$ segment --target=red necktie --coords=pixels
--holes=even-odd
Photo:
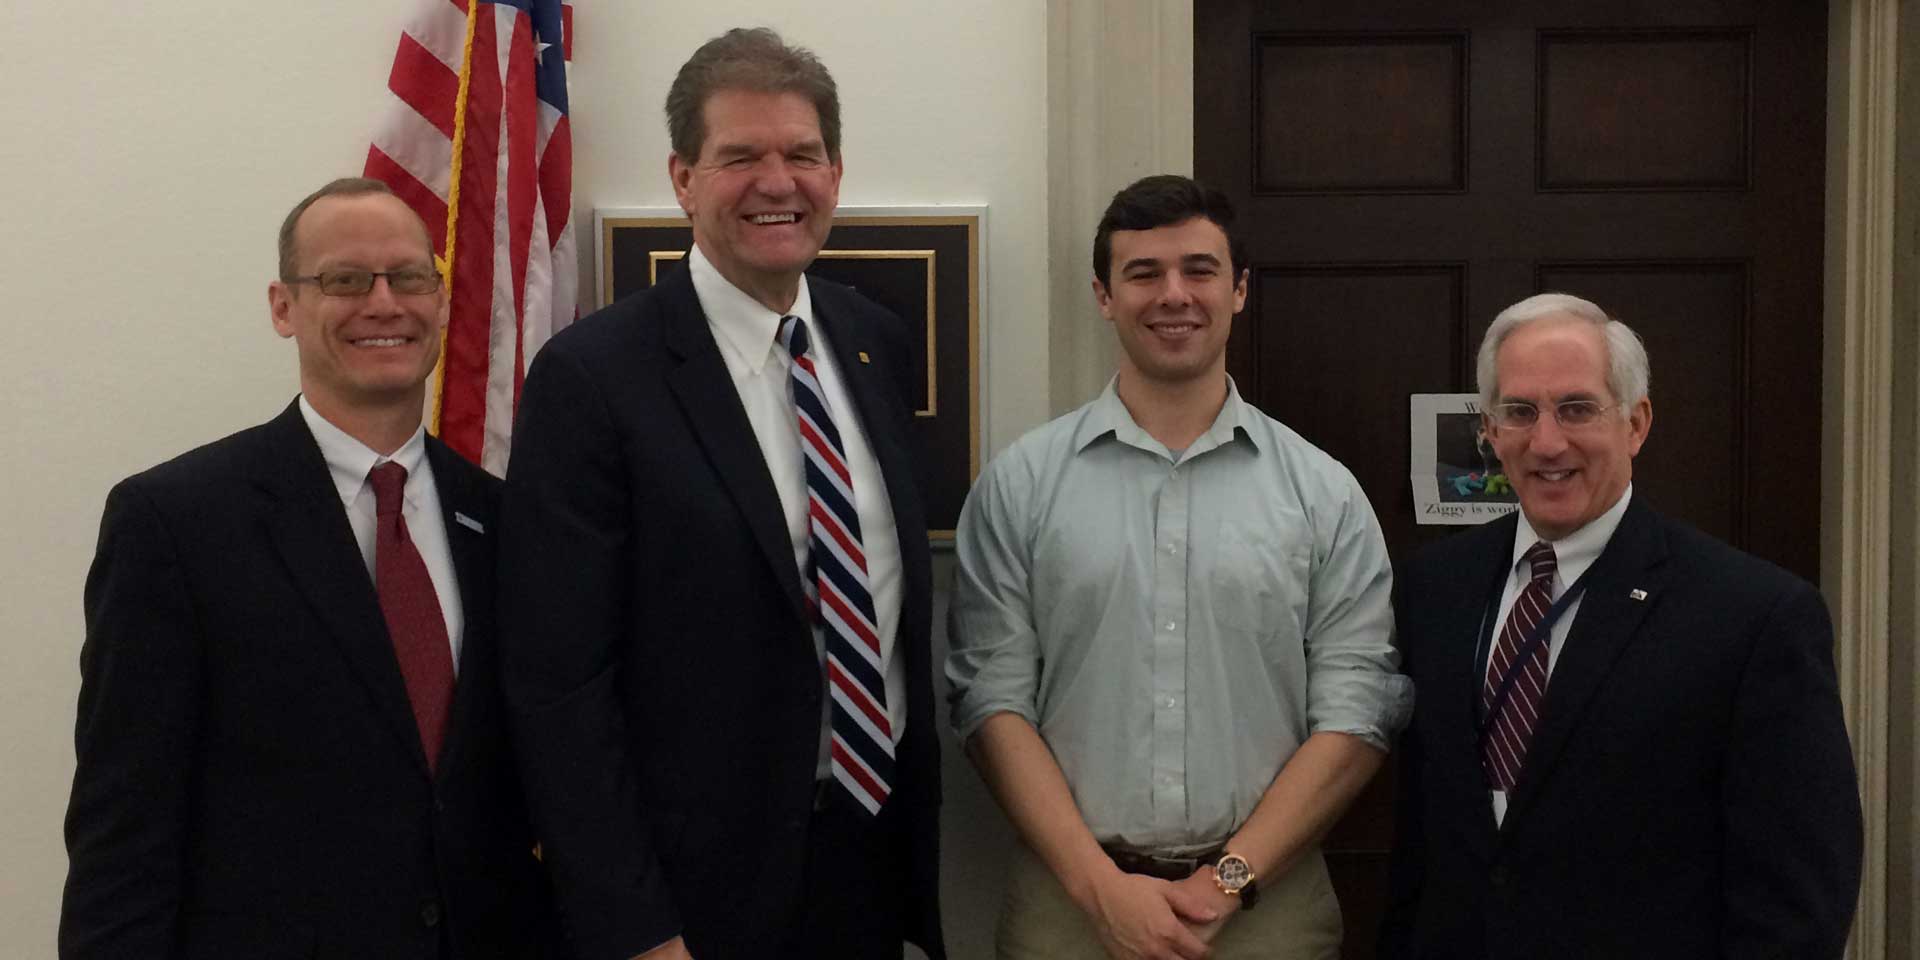
[[[1516,598],[1492,655],[1483,691],[1483,708],[1490,713],[1487,733],[1482,744],[1483,767],[1489,784],[1496,790],[1511,791],[1519,778],[1538,720],[1548,680],[1548,641],[1544,637],[1516,664],[1528,636],[1533,633],[1551,605],[1552,582],[1558,563],[1551,544],[1537,541],[1522,557],[1531,564],[1531,578]],[[1514,673],[1507,698],[1494,713],[1498,691],[1509,673]]]
[[[876,816],[891,792],[895,756],[888,711],[877,623],[845,449],[816,376],[805,324],[798,316],[783,317],[780,335],[791,357],[790,383],[798,421],[809,498],[810,536],[808,591],[816,626],[823,633],[830,696],[831,770],[836,782],[863,808]]]
[[[402,509],[406,469],[392,461],[375,466],[368,475],[376,498],[375,584],[430,769],[437,765],[454,685],[451,648],[443,615],[427,568],[408,532]]]

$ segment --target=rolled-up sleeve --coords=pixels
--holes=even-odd
[[[1391,570],[1384,539],[1373,511],[1358,483],[1349,474],[1343,477],[1344,486],[1320,508],[1325,510],[1318,527],[1311,570],[1309,621],[1306,642],[1308,716],[1311,732],[1340,732],[1357,736],[1384,752],[1411,715],[1414,692],[1410,679],[1398,672],[1398,656],[1392,645]]]
[[[1013,450],[991,463],[969,494],[956,527],[954,584],[949,612],[950,653],[944,670],[950,683],[951,722],[963,742],[990,717],[1001,712],[1018,714],[1038,726],[1036,694],[1042,657],[1031,604],[1027,516],[1033,487],[1030,472],[1022,469]]]

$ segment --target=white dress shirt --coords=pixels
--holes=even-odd
[[[1551,587],[1551,601],[1558,601],[1599,557],[1620,523],[1631,497],[1630,483],[1617,502],[1604,513],[1559,541],[1547,541],[1555,548],[1556,568]],[[1519,594],[1531,579],[1531,564],[1522,561],[1525,552],[1541,540],[1521,510],[1518,519],[1510,569],[1495,624],[1503,626]],[[1548,685],[1545,697],[1549,703],[1554,695],[1550,678],[1584,597],[1576,597],[1553,624],[1548,637]],[[1508,802],[1507,791],[1492,790],[1492,800],[1496,823],[1503,822]],[[1492,657],[1488,656],[1487,674],[1492,679]],[[1491,642],[1497,642],[1497,628]]]
[[[695,245],[687,264],[697,296],[756,437],[784,511],[797,570],[806,571],[811,529],[803,457],[788,372],[793,361],[776,339],[783,315],[768,309],[725,279]],[[853,400],[836,365],[826,329],[815,321],[805,275],[790,313],[806,323],[817,376],[845,449],[876,613],[887,708],[896,745],[906,725],[905,665],[894,653],[900,617],[902,584],[901,554],[886,484]],[[823,697],[822,735],[817,774],[823,779],[830,776],[830,697]],[[824,670],[824,641],[819,629],[814,630],[815,646]]]
[[[403,516],[409,535],[425,563],[445,621],[456,677],[459,669],[464,623],[457,577],[453,566],[440,499],[429,461],[425,457],[424,427],[419,428],[391,457],[382,456],[320,415],[302,395],[298,402],[300,412],[320,449],[351,526],[370,578],[375,576],[376,534],[376,499],[367,475],[374,467],[390,460],[399,463],[407,472],[404,494]]]

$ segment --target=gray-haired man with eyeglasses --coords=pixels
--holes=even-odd
[[[112,489],[86,588],[75,776],[65,829],[70,862],[58,939],[62,958],[368,957],[455,960],[549,956],[552,920],[514,767],[494,668],[492,613],[496,481],[423,432],[424,383],[434,368],[449,308],[422,220],[377,180],[338,179],[298,203],[280,229],[278,277],[267,290],[274,331],[298,345],[300,396],[276,418],[136,475]]]
[[[1542,294],[1519,302],[1495,318],[1478,353],[1478,378],[1488,435],[1521,502],[1517,513],[1437,544],[1399,567],[1395,614],[1405,666],[1418,691],[1415,718],[1401,742],[1392,896],[1380,952],[1386,958],[1699,957],[1839,958],[1846,940],[1861,870],[1862,826],[1851,754],[1840,708],[1827,609],[1810,583],[1654,512],[1631,488],[1632,466],[1651,430],[1650,366],[1639,336],[1590,302],[1562,294]]]

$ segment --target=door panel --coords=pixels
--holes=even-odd
[[[1459,34],[1432,36],[1307,35],[1265,35],[1256,40],[1256,191],[1265,194],[1459,190],[1465,189],[1465,115],[1466,37]]]
[[[1263,350],[1256,354],[1262,406],[1285,408],[1287,424],[1350,468],[1369,494],[1383,524],[1410,526],[1415,519],[1411,497],[1383,500],[1372,492],[1408,484],[1405,467],[1373,454],[1376,440],[1365,436],[1375,425],[1407,420],[1404,383],[1450,380],[1465,348],[1461,337],[1465,265],[1428,264],[1334,264],[1259,268],[1250,279],[1250,300],[1257,297],[1267,319],[1260,333]],[[1357,342],[1370,345],[1365,351],[1348,349]]]

